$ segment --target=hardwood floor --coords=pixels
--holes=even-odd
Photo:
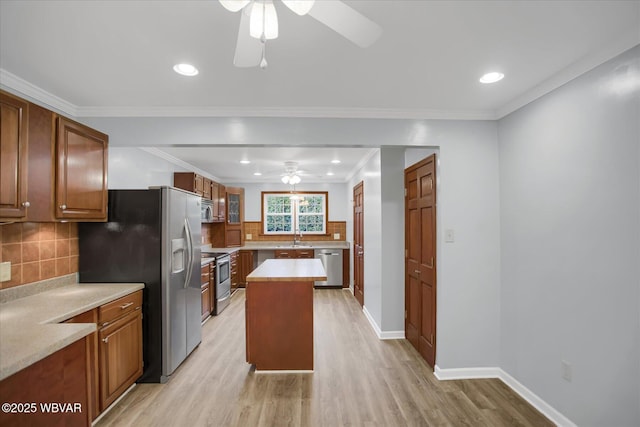
[[[315,372],[304,374],[256,374],[245,361],[244,316],[244,290],[236,291],[229,307],[220,315],[209,320],[203,327],[203,340],[200,346],[182,365],[167,384],[139,384],[97,423],[98,427],[119,426],[439,426],[553,426],[551,422],[497,379],[448,381],[440,381],[435,378],[431,369],[406,340],[378,340],[352,294],[342,289],[314,290],[315,354]]]

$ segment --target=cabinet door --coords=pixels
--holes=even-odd
[[[242,233],[242,226],[244,215],[243,207],[244,201],[244,189],[237,187],[226,187],[227,203],[227,216],[225,242],[226,240],[226,246],[230,247],[243,245],[244,241]]]
[[[115,322],[99,330],[100,362],[100,398],[101,410],[104,410],[141,376],[143,371],[142,338],[142,311],[138,309],[121,318]]]
[[[211,200],[211,185],[212,181],[210,179],[204,178],[203,179],[203,198],[206,199]]]
[[[246,250],[241,250],[239,256],[239,286],[244,287],[246,283],[246,276],[253,271],[253,265],[254,251]]]
[[[204,179],[201,175],[195,174],[194,179],[194,184],[195,192],[201,196],[203,196],[204,192]]]
[[[238,252],[233,252],[230,256],[230,274],[231,288],[231,292],[234,292],[239,286],[239,275],[238,256]]]
[[[205,320],[209,316],[211,312],[211,308],[210,289],[209,283],[202,286],[201,291],[201,312],[202,316],[201,320]]]
[[[0,92],[0,213],[0,218],[7,218],[14,221],[25,217],[29,203],[27,199],[27,153],[28,131],[28,103],[3,92]]]
[[[57,124],[56,155],[57,159],[56,188],[56,217],[60,219],[75,219],[106,220],[107,214],[107,157],[108,139],[107,135],[62,117],[58,117]]]
[[[219,211],[219,215],[218,220],[221,222],[226,222],[226,188],[223,184],[218,184],[218,189]]]

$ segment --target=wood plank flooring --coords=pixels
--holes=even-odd
[[[118,426],[329,426],[550,426],[554,425],[498,379],[477,380],[440,381],[435,378],[431,369],[406,340],[378,340],[352,294],[339,288],[314,290],[315,372],[304,374],[258,374],[245,362],[244,313],[244,290],[236,291],[229,306],[221,315],[211,318],[203,327],[203,339],[201,345],[182,365],[167,384],[139,384],[97,423],[97,427]]]

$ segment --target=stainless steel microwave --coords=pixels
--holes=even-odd
[[[213,213],[213,200],[203,199],[201,201],[201,223],[210,223],[214,222]]]

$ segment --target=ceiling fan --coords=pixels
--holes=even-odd
[[[266,40],[278,38],[278,23],[276,11],[272,0],[218,0],[225,9],[234,12],[242,11],[234,59],[233,64],[238,67],[250,67],[259,66],[264,69],[267,67],[266,54]],[[341,1],[337,0],[281,0],[286,7],[298,15],[302,16],[307,14],[335,31],[358,46],[364,48],[368,47],[378,39],[382,31],[380,26]]]

